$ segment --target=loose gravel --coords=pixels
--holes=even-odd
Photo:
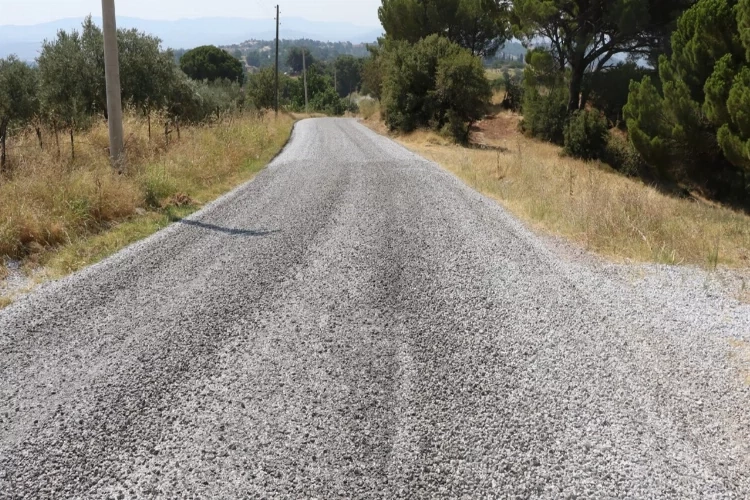
[[[621,266],[565,257],[496,205],[436,166],[349,119],[321,119],[299,122],[287,149],[256,179],[189,218],[87,270],[36,290],[0,313],[0,498],[608,498],[748,498],[750,494],[750,366],[743,365],[750,340],[750,308],[717,291],[707,273],[694,269],[653,266]]]

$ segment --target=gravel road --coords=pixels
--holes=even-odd
[[[749,498],[750,487],[750,307],[720,293],[710,274],[694,269],[606,264],[564,255],[500,208],[436,166],[349,119],[318,119],[299,122],[286,150],[254,180],[189,218],[74,276],[43,286],[0,313],[0,497],[5,498],[562,498]]]

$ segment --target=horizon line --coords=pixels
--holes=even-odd
[[[182,21],[209,20],[215,20],[219,19],[228,20],[240,20],[255,21],[275,18],[273,16],[265,17],[204,16],[176,18],[178,19],[151,18],[123,15],[118,15],[117,19],[134,19],[144,21],[170,22],[174,23]],[[95,19],[101,19],[101,15],[95,15],[91,14],[58,18],[53,20],[27,24],[0,24],[0,28],[9,27],[30,27],[59,22],[63,21],[84,19],[89,16]],[[362,25],[346,21],[319,21],[297,16],[290,16],[285,19],[297,19],[312,23],[341,24],[348,25],[360,28],[375,29],[382,29],[382,25]]]

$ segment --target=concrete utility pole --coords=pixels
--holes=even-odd
[[[279,110],[279,21],[280,23],[279,14],[279,4],[276,7],[276,43],[275,66],[276,70],[275,79],[275,110],[276,116],[278,116]]]
[[[119,170],[123,168],[123,159],[122,155],[124,144],[120,77],[118,51],[116,20],[114,0],[102,0],[103,33],[104,45],[106,85],[108,120],[110,147],[110,156],[113,166]]]
[[[305,112],[308,113],[308,91],[306,71],[306,56],[305,54],[306,50],[303,46],[302,50],[303,64],[303,79],[304,83],[305,103]]]

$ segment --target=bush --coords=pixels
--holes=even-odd
[[[249,76],[246,90],[248,97],[258,109],[271,109],[275,107],[275,79],[276,77],[274,67],[262,68],[258,73]]]
[[[540,139],[562,145],[564,141],[564,131],[568,116],[568,91],[565,84],[565,80],[550,53],[542,49],[537,48],[528,52],[526,56],[527,65],[524,70],[522,107],[524,117],[520,127],[526,134]]]
[[[380,56],[385,58],[382,65],[385,70],[382,87],[382,104],[385,121],[390,129],[408,132],[422,126],[428,126],[436,130],[447,130],[456,140],[466,141],[470,124],[484,116],[492,94],[480,60],[466,50],[444,38],[433,35],[413,45],[403,42],[391,42]]]
[[[567,91],[563,88],[555,89],[545,94],[541,94],[537,89],[528,87],[524,89],[523,110],[523,119],[521,123],[521,129],[527,135],[557,144],[563,144],[565,127],[568,116],[567,105]]]
[[[244,81],[244,69],[242,63],[232,55],[225,51],[214,46],[209,45],[195,48],[185,53],[180,60],[180,67],[191,79],[200,81],[207,80],[212,81],[224,79],[241,83]]]
[[[318,92],[310,101],[310,105],[311,109],[320,112],[330,115],[338,116],[343,115],[346,110],[346,102],[340,98],[338,94],[333,87],[328,87],[322,92]]]
[[[452,137],[462,142],[468,142],[470,128],[473,123],[483,118],[487,111],[492,94],[481,60],[464,50],[441,60],[438,65],[435,86],[435,94],[438,101],[437,106],[439,113],[443,115],[442,119],[448,122]]]
[[[521,79],[515,76],[511,76],[508,72],[503,73],[505,96],[502,102],[503,109],[519,112],[522,107],[524,93]]]
[[[603,155],[601,159],[614,169],[628,176],[638,176],[643,174],[647,168],[643,159],[636,149],[623,133],[617,130],[614,130],[609,133]]]
[[[374,99],[370,98],[363,98],[359,103],[359,111],[363,118],[367,120],[374,116],[380,109],[380,105],[378,101]]]
[[[568,155],[588,160],[602,158],[604,154],[609,134],[607,120],[598,110],[581,110],[574,113],[570,118],[565,127],[564,136],[564,150]]]

